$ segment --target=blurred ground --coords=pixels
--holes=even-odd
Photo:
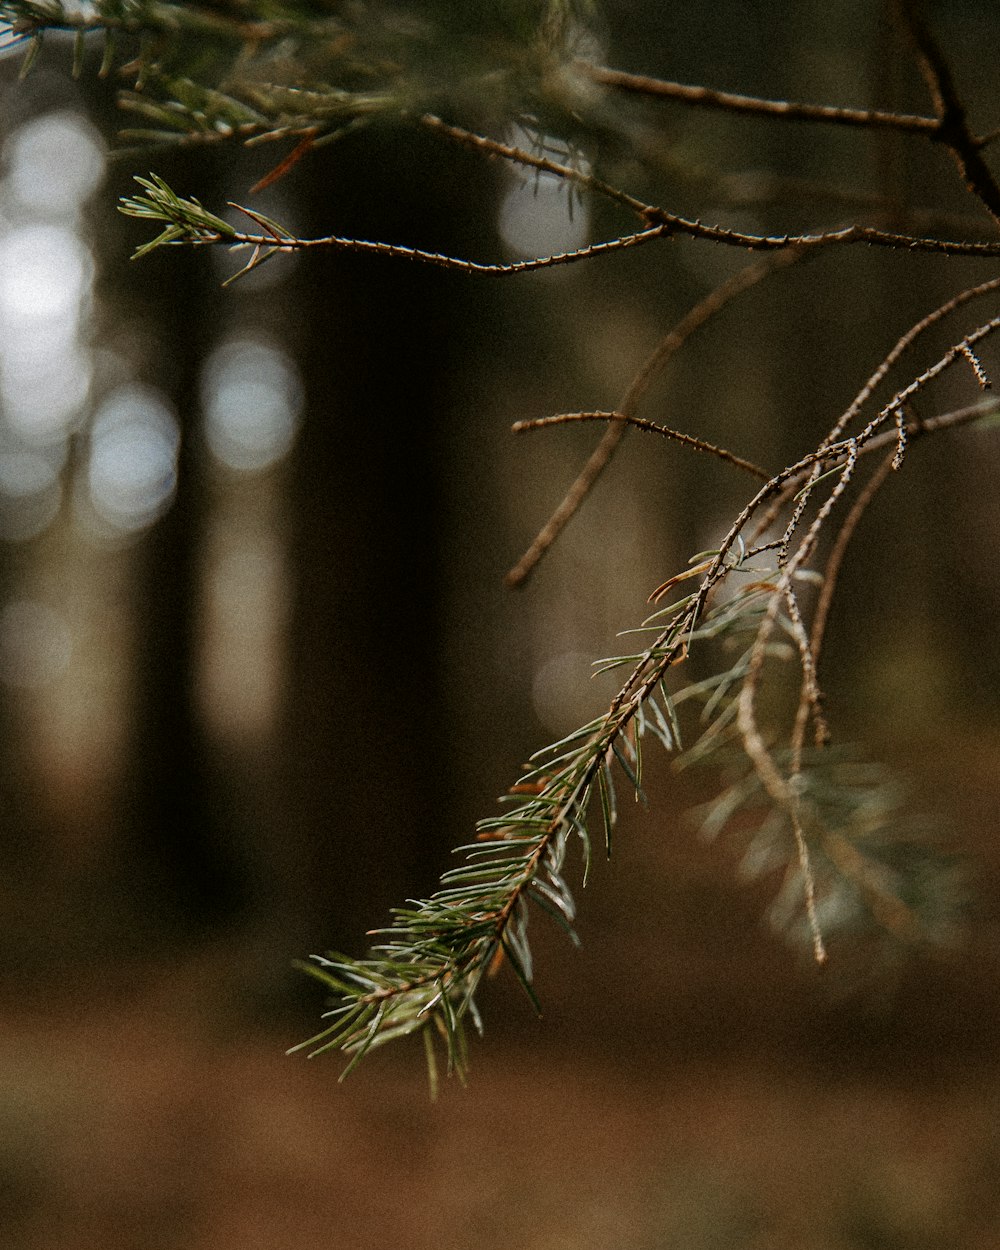
[[[1000,1073],[962,1067],[943,1073],[852,1074],[757,1064],[670,1061],[633,1067],[612,1056],[483,1046],[468,1090],[449,1085],[436,1105],[429,1102],[417,1054],[380,1061],[341,1087],[331,1065],[282,1058],[280,1037],[209,1038],[164,1005],[139,1000],[94,1009],[75,1021],[18,1020],[3,1029],[2,1244],[32,1250],[276,1250],[504,1247],[556,1250],[597,1247],[793,1247],[802,1250],[878,1247],[995,1247],[999,1235]]]
[[[437,1104],[429,1100],[419,1046],[374,1056],[343,1086],[337,1060],[286,1058],[282,1051],[312,1029],[317,1004],[255,1001],[245,946],[227,940],[157,965],[137,964],[92,979],[6,992],[0,1027],[0,1245],[33,1250],[373,1250],[402,1245],[412,1250],[738,1248],[753,1250],[990,1250],[1000,1243],[1000,1075],[995,1052],[998,1000],[994,748],[968,743],[950,774],[962,828],[975,831],[980,900],[963,950],[910,964],[892,986],[854,986],[816,974],[784,950],[761,922],[767,899],[736,884],[725,848],[701,846],[659,806],[619,841],[620,856],[587,887],[581,953],[553,934],[537,933],[540,990],[547,1016],[537,1023],[517,991],[500,980],[488,991],[486,1039],[474,1044],[469,1087],[446,1082]],[[928,760],[924,784],[937,784]]]

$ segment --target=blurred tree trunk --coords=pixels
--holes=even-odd
[[[447,396],[467,317],[489,317],[494,299],[465,276],[375,257],[310,255],[298,267],[297,353],[305,376],[308,410],[295,456],[292,547],[294,599],[290,631],[291,671],[283,745],[284,833],[293,886],[314,939],[357,947],[366,928],[385,920],[389,906],[432,885],[453,834],[448,778],[455,765],[441,682],[442,550],[447,541],[441,477],[455,441],[475,453],[468,429],[458,428]],[[302,198],[302,232],[354,234],[462,255],[495,249],[489,167],[417,134],[390,132],[315,158]]]
[[[126,837],[132,852],[126,862],[140,898],[147,898],[153,918],[195,929],[227,918],[242,899],[241,871],[226,840],[226,823],[212,748],[199,715],[197,701],[200,631],[200,574],[209,504],[206,494],[207,465],[200,433],[199,375],[213,346],[223,292],[208,253],[173,254],[132,271],[129,279],[147,292],[169,288],[169,297],[149,300],[144,331],[157,345],[156,355],[146,361],[141,378],[162,390],[174,407],[181,429],[176,495],[169,511],[142,536],[134,565],[133,600],[136,633],[132,709],[134,738],[127,765],[122,797],[127,819]],[[207,200],[213,196],[214,164],[177,160],[170,172],[182,186],[197,180]]]

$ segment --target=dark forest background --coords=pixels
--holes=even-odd
[[[313,1029],[321,998],[291,961],[333,947],[359,953],[393,905],[425,893],[529,753],[601,708],[587,667],[643,616],[648,593],[715,537],[743,500],[746,485],[720,465],[635,437],[524,591],[505,590],[502,579],[561,496],[596,436],[586,427],[513,438],[511,422],[558,411],[611,408],[664,330],[744,258],[687,240],[500,281],[349,254],[283,258],[227,289],[225,257],[177,248],[128,261],[149,232],[114,209],[148,168],[210,207],[244,199],[304,235],[359,235],[481,260],[563,250],[616,232],[600,205],[568,206],[565,192],[410,131],[363,132],[312,156],[255,198],[248,190],[276,162],[275,149],[121,153],[113,83],[68,78],[68,49],[52,40],[24,82],[13,57],[0,62],[0,795],[0,1046],[0,1228],[26,1247],[161,1247],[450,1246],[992,1246],[997,1233],[998,852],[998,431],[976,426],[916,448],[857,536],[832,624],[826,675],[834,730],[898,769],[968,863],[970,910],[963,945],[887,972],[850,953],[821,977],[767,929],[773,882],[742,882],[739,844],[701,842],[686,812],[712,794],[713,778],[647,760],[651,808],[626,812],[613,864],[598,866],[581,900],[583,950],[539,932],[541,1025],[502,978],[489,990],[486,1040],[473,1056],[472,1089],[427,1103],[421,1055],[402,1048],[338,1087],[336,1065],[281,1057]],[[820,436],[902,332],[957,288],[993,276],[989,262],[851,249],[781,272],[725,313],[676,361],[650,401],[650,414],[767,463],[786,463]],[[676,212],[767,232],[851,219],[867,194],[974,215],[944,153],[908,139],[638,104],[631,119]],[[879,5],[636,3],[607,7],[601,36],[606,64],[751,94],[924,111],[923,85]],[[984,132],[1000,119],[995,7],[968,0],[933,13],[970,114]]]

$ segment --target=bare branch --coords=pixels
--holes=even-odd
[[[715,288],[692,308],[661,340],[630,384],[616,410],[626,416],[632,416],[654,380],[691,336],[738,296],[768,277],[775,269],[795,263],[807,254],[791,250],[773,254],[745,267]],[[627,428],[626,423],[618,422],[610,425],[559,505],[515,566],[506,574],[505,583],[514,588],[524,585],[537,565],[579,508],[611,460]]]
[[[987,208],[995,220],[1000,222],[1000,187],[980,153],[984,142],[973,134],[967,125],[965,109],[957,93],[948,63],[933,34],[918,12],[915,0],[896,0],[896,9],[911,38],[919,67],[930,92],[938,122],[935,138],[949,148],[967,187]]]
[[[708,453],[764,481],[770,480],[771,474],[753,463],[706,441],[645,419],[631,416],[619,411],[591,411],[559,414],[531,420],[517,421],[512,427],[513,433],[522,433],[557,425],[589,421],[602,421],[630,425],[643,431],[657,434],[697,450]]]
[[[628,73],[599,66],[581,60],[574,63],[576,67],[597,83],[630,93],[729,111],[787,120],[836,124],[859,128],[891,129],[934,137],[938,129],[936,118],[875,110],[866,110],[759,98]]]
[[[824,442],[828,446],[839,439],[854,420],[892,367],[923,333],[968,302],[994,292],[1000,290],[1000,278],[995,278],[959,292],[919,321],[902,336],[861,389],[853,402],[836,423]]]

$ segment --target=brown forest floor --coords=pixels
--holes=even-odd
[[[643,1062],[628,1050],[616,1057],[484,1044],[469,1089],[447,1086],[437,1104],[429,1103],[418,1053],[377,1061],[345,1086],[337,1086],[334,1067],[285,1059],[278,1036],[221,1041],[134,1003],[69,1022],[55,1035],[40,1021],[9,1024],[0,1043],[5,1078],[0,1165],[0,1244],[32,1250],[363,1250],[404,1245],[415,1250],[514,1247],[537,1250],[768,1247],[810,1250],[945,1247],[990,1250],[1000,1244],[1000,1073],[975,1064],[946,1071],[842,1072],[728,1061]]]
[[[650,834],[620,839],[621,853],[588,889],[582,918],[583,952],[538,929],[539,987],[547,1017],[536,1023],[515,989],[499,980],[489,991],[486,1040],[474,1044],[469,1088],[450,1082],[431,1104],[419,1046],[374,1056],[344,1085],[337,1085],[338,1061],[283,1056],[314,1023],[317,1002],[234,1006],[240,947],[236,942],[101,980],[28,995],[9,988],[0,1003],[0,1247],[21,1250],[417,1250],[658,1250],[995,1250],[1000,1244],[1000,921],[995,753],[991,746],[957,780],[964,828],[974,830],[982,897],[966,947],[943,960],[914,962],[890,993],[861,991],[800,966],[761,924],[767,899],[735,884],[724,850],[666,838],[652,867]]]

